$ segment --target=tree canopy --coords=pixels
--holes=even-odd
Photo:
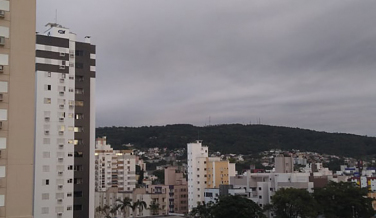
[[[264,218],[265,216],[261,208],[255,203],[251,200],[240,196],[234,196],[231,195],[227,196],[220,197],[218,202],[216,203],[209,202],[208,204],[203,203],[199,203],[197,207],[193,209],[190,215],[194,217],[207,218],[230,218],[228,217],[245,218],[253,217]]]
[[[316,218],[318,213],[317,210],[317,204],[315,200],[311,195],[306,189],[299,189],[289,188],[287,189],[280,189],[272,196],[271,201],[271,205],[270,209],[275,213],[276,217],[281,218]]]
[[[271,205],[269,205],[264,209],[274,213],[277,218],[295,218],[299,217],[304,218],[316,218],[319,214],[326,218],[343,218],[364,217],[364,218],[373,216],[375,212],[372,207],[372,199],[366,197],[367,193],[367,189],[361,189],[352,183],[344,183],[346,182],[336,183],[332,182],[323,188],[315,189],[313,194],[310,194],[306,189],[295,189],[291,188],[285,189],[281,189],[275,192],[271,199]]]
[[[186,124],[175,124],[177,125],[133,127],[101,127],[96,129],[97,137],[106,136],[109,143],[116,149],[125,149],[122,145],[130,143],[135,145],[137,148],[166,147],[170,149],[181,148],[186,148],[188,142],[192,142],[198,139],[203,140],[205,145],[210,146],[210,150],[231,153],[248,154],[273,149],[280,149],[285,150],[298,149],[304,151],[311,151],[329,154],[352,157],[360,157],[364,155],[372,154],[376,154],[376,138],[349,134],[321,132],[296,128],[282,127],[262,125],[249,125],[235,124],[198,127]]]
[[[319,205],[320,210],[319,211],[320,214],[324,214],[326,218],[341,218],[364,217],[369,217],[374,216],[375,212],[372,207],[372,201],[370,198],[366,198],[367,194],[367,189],[361,189],[352,183],[347,183],[343,182],[337,183],[332,182],[325,187],[315,190],[313,195]]]

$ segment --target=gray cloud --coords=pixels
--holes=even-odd
[[[44,23],[54,21],[55,9],[58,9],[58,22],[70,28],[82,38],[86,35],[91,35],[97,47],[97,126],[123,125],[132,126],[178,123],[207,124],[210,115],[212,124],[256,122],[260,117],[262,123],[306,128],[334,132],[346,132],[374,136],[376,104],[375,88],[376,26],[372,24],[376,17],[376,2],[368,1],[335,0],[301,1],[251,1],[193,0],[187,1],[165,0],[152,1],[138,0],[113,0],[109,1],[87,0],[38,0],[37,30],[42,32]]]

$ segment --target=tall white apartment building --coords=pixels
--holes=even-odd
[[[95,79],[95,46],[90,43],[89,38],[84,42],[76,42],[76,35],[68,29],[57,24],[46,24],[48,28],[44,34],[36,35],[36,112],[34,198],[34,216],[40,218],[60,217],[65,218],[88,218],[94,216],[94,152],[95,130],[95,106],[94,101]]]
[[[188,208],[190,212],[196,205],[197,207],[197,202],[201,202],[204,201],[204,196],[203,194],[206,187],[206,171],[203,169],[206,169],[208,154],[208,147],[202,145],[202,141],[198,140],[193,143],[188,143],[187,148],[188,175]]]
[[[106,191],[110,188],[118,188],[119,191],[132,191],[136,186],[136,157],[131,150],[113,150],[110,145],[106,144],[106,137],[96,138],[95,163],[95,183],[96,191]]]

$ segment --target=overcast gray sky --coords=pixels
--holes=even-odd
[[[133,126],[187,123],[198,125],[208,124],[211,117],[211,124],[234,123],[257,123],[259,118],[263,124],[297,127],[333,132],[344,132],[376,136],[376,1],[330,0],[301,1],[243,0],[184,0],[37,0],[37,31],[44,31],[44,24],[55,21],[55,10],[58,9],[58,23],[68,27],[82,39],[87,35],[92,36],[92,42],[97,45],[97,87],[96,92],[97,126]]]

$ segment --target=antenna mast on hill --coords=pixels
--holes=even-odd
[[[55,15],[55,22],[57,25],[58,18],[57,20],[58,16],[58,10],[56,8]]]

